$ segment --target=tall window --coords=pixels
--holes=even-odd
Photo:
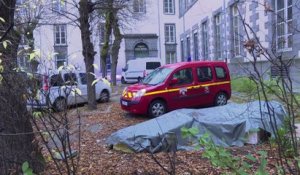
[[[66,0],[53,0],[52,3],[52,9],[54,12],[58,12],[61,13],[66,11]]]
[[[66,25],[64,24],[60,25],[55,25],[54,28],[54,35],[55,45],[65,45],[67,44],[67,40]]]
[[[215,59],[217,60],[221,58],[221,32],[220,34],[221,28],[221,23],[220,14],[219,14],[215,16],[215,57],[216,57]]]
[[[164,14],[174,14],[175,12],[175,5],[174,0],[164,0]]]
[[[202,23],[202,48],[204,60],[207,60],[208,58],[208,42],[209,44],[208,39],[208,33],[207,26],[207,22],[203,22],[205,23]]]
[[[276,38],[277,48],[279,51],[284,49],[291,48],[292,48],[293,41],[292,37],[294,36],[292,35],[293,29],[292,23],[293,21],[293,13],[292,9],[293,7],[292,0],[277,0],[275,4],[276,12],[277,16],[276,17],[276,21],[277,33]]]
[[[181,60],[184,61],[184,42],[182,39],[180,43],[181,53]]]
[[[175,43],[175,35],[176,37],[175,28],[175,24],[165,24],[165,43]]]
[[[100,37],[99,35],[100,39],[100,43],[104,43],[105,41],[104,42],[105,37],[104,39],[105,35],[105,23],[100,23],[99,26],[99,33]]]
[[[146,11],[146,7],[145,0],[134,0],[133,3],[133,12],[138,13],[145,13]]]
[[[233,19],[232,23],[233,39],[233,54],[234,58],[236,56],[240,56],[241,48],[240,40],[239,19],[240,21],[239,16],[239,14],[237,4],[236,4],[232,6],[232,19]]]
[[[167,64],[176,63],[177,62],[176,57],[176,52],[174,51],[167,51],[166,54],[166,62]]]
[[[149,50],[146,44],[142,43],[139,43],[135,46],[134,51],[135,58],[139,58],[148,57],[149,55]]]
[[[193,46],[194,50],[194,58],[195,60],[199,60],[199,49],[198,51],[199,47],[198,49],[199,45],[198,38],[198,34],[196,31],[193,35],[194,47]]]
[[[191,47],[190,41],[190,37],[187,37],[187,46],[186,44],[187,50],[186,48],[187,54],[187,61],[191,61],[191,51],[190,47]]]
[[[59,53],[55,56],[56,58],[55,62],[56,60],[56,68],[59,68],[60,66],[64,66],[64,63],[67,63],[67,58],[65,54]]]
[[[24,69],[26,69],[30,68],[30,64],[28,55],[22,55],[24,54],[20,55],[19,55],[17,59],[18,63],[18,66]]]

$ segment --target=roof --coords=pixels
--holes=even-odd
[[[178,67],[191,65],[200,64],[206,65],[213,64],[223,64],[225,63],[226,65],[226,62],[220,61],[194,61],[190,62],[180,62],[171,64],[167,64],[162,67],[178,68]]]

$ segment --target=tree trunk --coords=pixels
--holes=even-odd
[[[26,108],[26,100],[23,95],[27,92],[23,76],[23,77],[13,69],[17,67],[17,51],[20,40],[20,36],[13,28],[14,18],[15,0],[2,0],[0,3],[0,15],[6,22],[1,22],[0,29],[0,33],[1,41],[0,48],[3,70],[0,74],[2,78],[0,85],[0,174],[7,174],[14,173],[18,174],[22,173],[21,167],[24,162],[28,160],[30,168],[35,172],[38,173],[44,169],[43,158],[38,146],[38,144],[34,137],[33,130],[30,120],[30,116]],[[8,40],[13,44],[9,44],[6,48],[3,47],[2,42]]]
[[[88,108],[92,110],[92,109],[96,109],[96,102],[95,85],[91,85],[95,79],[94,75],[94,66],[93,68],[94,61],[94,57],[96,53],[95,54],[93,43],[92,43],[90,38],[91,38],[90,24],[89,23],[90,15],[92,12],[92,5],[91,1],[84,0],[80,0],[79,5],[80,5],[79,10],[80,18],[79,16],[81,35],[82,43],[82,47],[83,51],[82,52],[84,57],[85,65],[87,76],[87,82],[88,102]]]
[[[34,37],[33,32],[37,25],[38,24],[28,24],[31,25],[27,27],[25,34],[28,40],[29,50],[27,51],[29,54],[33,52],[35,48],[34,45]],[[35,59],[30,61],[30,66],[32,72],[37,72],[37,70],[39,62]]]
[[[112,8],[112,4],[110,4],[107,12],[106,13],[105,30],[104,39],[104,43],[102,47],[100,61],[101,70],[102,76],[103,78],[107,76],[106,64],[106,60],[109,53],[109,44],[110,38],[112,31],[112,23],[111,23],[113,20],[113,13],[110,8]]]
[[[111,76],[112,84],[115,85],[116,85],[116,73],[118,60],[118,56],[121,42],[123,37],[120,31],[119,25],[118,22],[117,13],[114,13],[114,19],[112,23],[115,39],[113,43],[111,56],[112,55],[111,72]]]

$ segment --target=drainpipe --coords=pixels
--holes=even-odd
[[[158,54],[161,60],[162,60],[161,49],[161,30],[160,26],[161,28],[160,21],[160,8],[159,10],[160,5],[160,1],[158,1],[157,6],[158,14],[157,12],[158,16],[158,51],[159,53]]]
[[[224,36],[225,40],[225,61],[227,64],[228,60],[228,51],[227,36],[227,23],[226,16],[227,18],[226,13],[226,5],[225,0],[223,0],[223,13],[225,18],[224,22],[225,20],[225,38]]]

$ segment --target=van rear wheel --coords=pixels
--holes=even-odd
[[[142,78],[140,77],[138,77],[138,80],[137,80],[139,84],[142,80]]]
[[[109,98],[109,94],[107,90],[103,90],[100,94],[100,96],[99,101],[103,103],[104,102],[108,102],[110,97]]]
[[[228,104],[227,103],[227,96],[224,92],[220,92],[216,95],[215,99],[215,103],[214,101],[215,106],[220,106]]]
[[[149,108],[148,115],[153,118],[157,117],[165,113],[166,113],[166,104],[161,100],[155,100],[150,104]]]

